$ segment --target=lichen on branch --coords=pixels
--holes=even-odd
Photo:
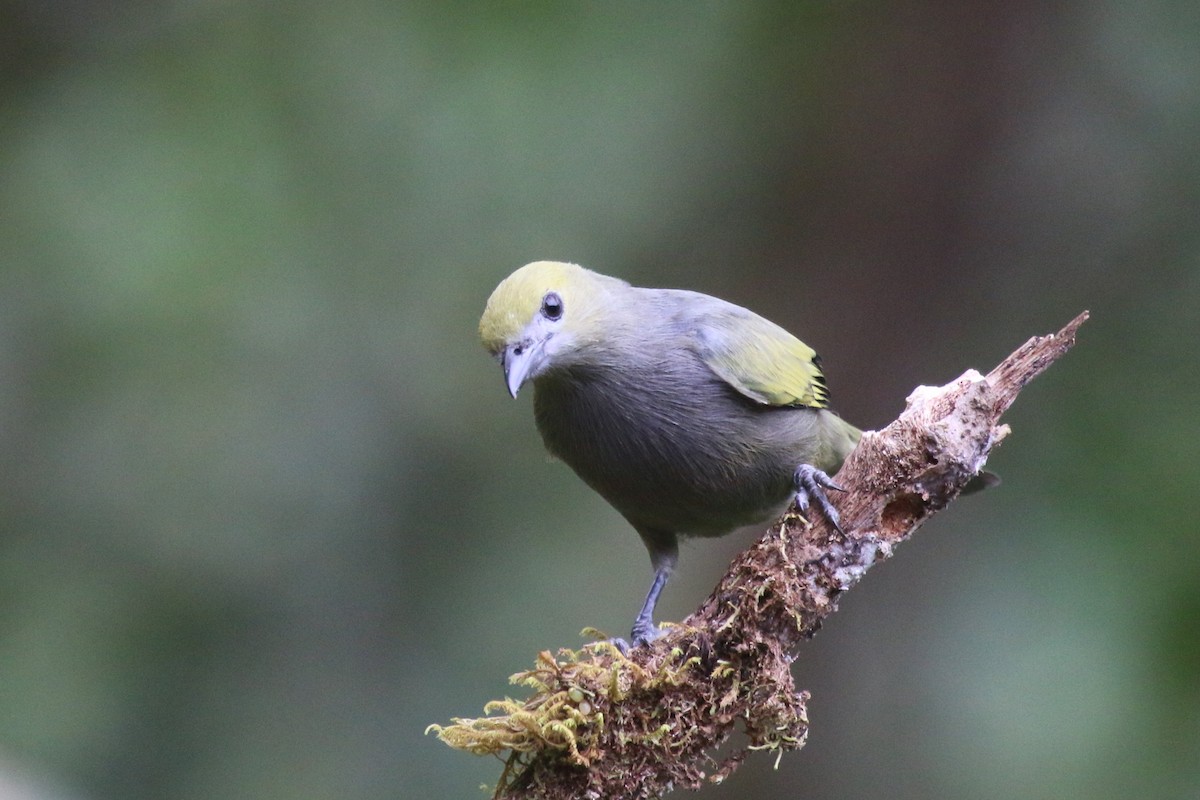
[[[701,607],[662,638],[627,655],[605,641],[575,651],[541,652],[533,669],[514,675],[511,680],[533,691],[527,700],[496,700],[484,707],[486,716],[428,728],[449,745],[469,752],[501,755],[505,765],[493,797],[529,800],[580,798],[643,800],[725,779],[753,749],[781,753],[803,747],[808,733],[807,692],[795,690],[790,668],[798,644],[814,635],[842,595],[929,518],[950,503],[980,471],[990,452],[1010,431],[998,421],[1024,386],[1072,347],[1077,329],[1089,316],[1085,311],[1056,334],[1032,338],[985,376],[973,370],[943,387],[918,387],[901,416],[879,432],[866,432],[836,477],[847,492],[837,495],[842,531],[821,520],[787,514],[738,557]],[[716,752],[739,729],[746,740],[730,753]]]

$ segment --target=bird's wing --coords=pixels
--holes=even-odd
[[[818,356],[812,349],[781,327],[746,309],[730,304],[723,304],[723,308],[702,315],[693,330],[698,355],[714,373],[742,394],[764,405],[824,408],[828,406],[828,391]]]

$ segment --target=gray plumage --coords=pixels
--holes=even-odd
[[[518,270],[495,290],[479,326],[485,345],[502,361],[511,393],[533,380],[535,421],[547,449],[571,468],[631,523],[648,548],[656,577],[632,631],[635,644],[660,635],[652,620],[653,607],[676,561],[680,536],[717,536],[746,525],[769,522],[783,512],[799,491],[802,508],[812,499],[836,521],[836,515],[822,491],[860,438],[860,432],[825,408],[827,392],[815,353],[785,330],[739,306],[697,292],[641,288],[570,265],[540,261]]]

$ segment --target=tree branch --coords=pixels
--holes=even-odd
[[[782,751],[802,748],[807,736],[806,692],[796,692],[790,670],[793,652],[837,608],[837,599],[931,516],[947,506],[980,470],[992,448],[1010,433],[999,421],[1021,389],[1073,346],[1077,329],[1089,316],[1085,311],[1056,334],[1032,338],[985,377],[972,369],[945,387],[915,389],[900,417],[879,432],[866,432],[836,477],[847,492],[837,497],[844,534],[819,517],[811,522],[789,513],[735,560],[701,608],[663,638],[626,656],[604,641],[579,651],[541,652],[536,667],[511,679],[534,690],[526,701],[498,700],[484,708],[488,716],[429,728],[450,745],[478,753],[508,753],[495,798],[602,798],[640,800],[725,779],[753,749]],[[746,747],[717,763],[713,753],[739,726],[748,737]]]

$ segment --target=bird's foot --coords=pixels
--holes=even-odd
[[[665,635],[666,631],[657,625],[649,618],[644,619],[640,618],[635,621],[631,634],[631,639],[634,647],[640,647],[649,644]]]
[[[591,628],[584,629],[584,634],[599,637],[593,644],[613,646],[626,656],[634,649],[649,644],[666,634],[666,630],[650,622],[644,622],[639,619],[635,623],[629,640],[623,637],[607,637],[601,632]]]
[[[796,489],[795,504],[800,513],[804,514],[811,505],[816,505],[835,529],[842,533],[839,515],[826,495],[825,490],[847,491],[838,485],[823,471],[809,464],[801,464],[795,471],[794,480]]]
[[[615,648],[624,656],[628,656],[631,650],[630,644],[624,637],[611,637],[594,643],[597,645],[610,645]]]
[[[616,647],[623,655],[628,656],[633,649],[647,645],[664,635],[665,631],[655,627],[648,631],[641,631],[635,630],[631,635],[632,645],[630,641],[622,637],[612,637],[603,641]]]

